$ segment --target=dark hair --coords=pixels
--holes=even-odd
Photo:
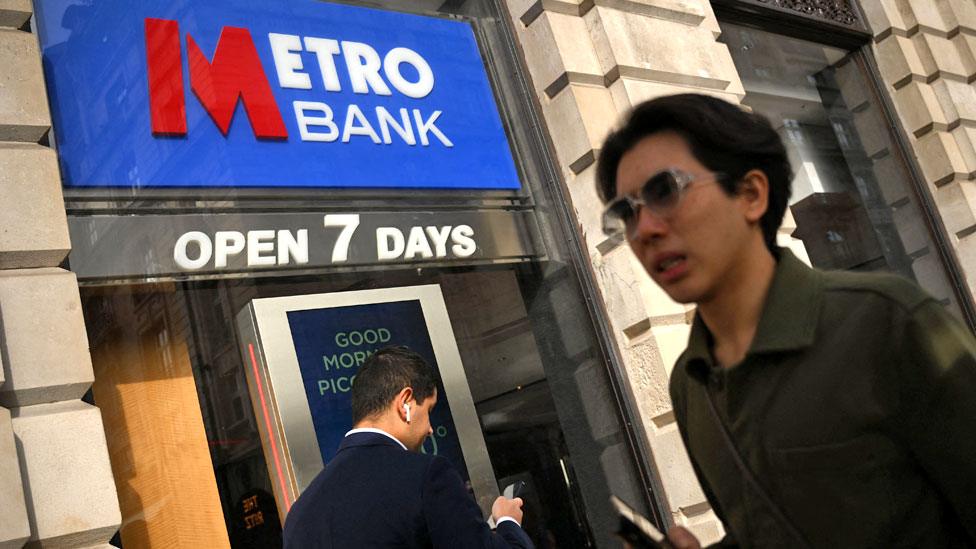
[[[437,383],[434,371],[420,355],[404,346],[389,346],[380,349],[371,354],[360,368],[355,378],[351,392],[353,425],[382,411],[403,388],[412,387],[414,397],[419,404],[434,393]]]
[[[746,112],[736,105],[714,97],[698,94],[681,94],[661,97],[647,101],[634,108],[628,116],[623,127],[609,134],[603,145],[597,165],[597,189],[602,201],[607,202],[616,196],[616,174],[621,158],[643,138],[664,131],[673,131],[686,140],[694,157],[711,171],[724,173],[729,177],[719,182],[729,195],[735,194],[739,180],[750,170],[757,169],[765,173],[769,181],[768,207],[760,222],[766,245],[776,255],[776,234],[785,213],[791,191],[792,171],[783,142],[766,118],[758,114]]]

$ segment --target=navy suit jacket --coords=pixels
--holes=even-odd
[[[493,533],[484,520],[480,509],[467,491],[458,472],[445,458],[407,451],[390,438],[378,433],[355,433],[344,438],[335,457],[304,491],[289,511],[284,530],[284,547],[288,549],[431,548],[533,548],[533,544],[519,525],[504,520]]]

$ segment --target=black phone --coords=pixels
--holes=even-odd
[[[522,496],[525,490],[526,482],[522,480],[517,480],[509,485],[503,490],[503,494],[506,498],[511,499]]]
[[[617,512],[620,520],[620,524],[616,533],[617,535],[635,549],[671,549],[671,545],[667,540],[665,535],[658,530],[649,520],[631,507],[615,496],[611,496],[611,503]]]

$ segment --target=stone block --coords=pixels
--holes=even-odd
[[[906,6],[910,11],[911,16],[914,18],[914,24],[919,26],[922,32],[937,33],[943,36],[947,35],[955,26],[948,22],[944,16],[940,0],[906,0]]]
[[[970,74],[969,70],[963,60],[956,41],[938,35],[926,33],[918,33],[911,38],[923,67],[922,74],[928,76],[939,73],[964,78]]]
[[[73,273],[54,268],[0,271],[0,319],[2,323],[2,339],[5,352],[5,383],[0,390],[0,405],[9,407],[30,405],[79,398],[85,393],[93,381],[93,372],[77,283]]]
[[[944,0],[945,9],[951,19],[954,26],[958,26],[968,30],[976,30],[976,4],[970,0]]]
[[[550,101],[543,104],[543,110],[558,157],[566,175],[580,173],[595,161],[597,149],[601,146],[604,139],[619,116],[610,93],[606,88],[571,84]]]
[[[727,47],[715,41],[711,31],[706,28],[628,13],[618,10],[597,6],[584,16],[593,38],[595,48],[604,71],[612,79],[616,76],[737,93],[742,91],[741,83]]]
[[[594,5],[618,10],[622,12],[668,20],[696,26],[702,23],[711,12],[710,7],[706,10],[707,1],[701,0],[594,0]]]
[[[15,143],[0,143],[0,196],[5,197],[3,220],[0,224],[0,269],[11,269],[58,266],[70,251],[70,243],[56,154],[52,149],[35,144]]]
[[[0,549],[21,548],[30,536],[30,529],[24,497],[23,484],[20,473],[19,461],[13,433],[10,413],[7,409],[0,407]]]
[[[701,24],[702,27],[710,31],[713,37],[717,39],[721,36],[722,30],[710,2],[702,2],[701,6],[704,12],[705,18]]]
[[[738,105],[745,93],[738,94],[678,85],[646,81],[627,77],[621,77],[610,86],[611,95],[620,112],[626,112],[631,107],[648,100],[663,96],[684,93],[698,93],[717,97]]]
[[[570,193],[578,224],[588,248],[592,253],[606,238],[602,231],[602,223],[601,219],[604,204],[597,194],[595,176],[596,169],[594,163],[566,183]]]
[[[725,530],[722,523],[710,508],[703,506],[706,511],[693,514],[684,521],[684,526],[690,530],[695,536],[703,547],[719,542],[725,536]],[[697,511],[699,507],[692,508]]]
[[[896,35],[891,35],[875,44],[874,49],[877,62],[884,81],[897,88],[915,76],[921,77],[928,74],[924,67],[914,44],[911,39]]]
[[[38,44],[35,35],[19,31],[0,29],[0,65],[4,66],[0,73],[0,141],[37,142],[47,132],[51,123]]]
[[[602,257],[593,265],[611,321],[617,332],[621,332],[639,323],[648,321],[648,314],[644,304],[639,286],[635,281],[644,276],[643,270],[639,266],[635,267],[636,262],[630,249],[625,246],[620,246]]]
[[[635,396],[642,418],[656,418],[669,413],[672,409],[668,387],[669,379],[662,360],[657,340],[652,333],[632,342],[626,347],[622,351],[625,366],[632,391]]]
[[[959,240],[956,246],[956,252],[963,269],[967,283],[971,291],[976,292],[976,234],[971,234]]]
[[[893,95],[902,122],[908,131],[916,136],[922,135],[933,129],[943,130],[947,128],[948,122],[933,87],[927,84],[918,82],[912,82],[895,91]],[[873,117],[873,109],[869,111]]]
[[[121,521],[115,485],[109,461],[102,421],[98,409],[80,401],[70,401],[12,409],[14,433],[16,437],[31,533],[29,546],[46,547],[84,547],[108,542],[117,530]]]
[[[543,112],[559,165],[564,177],[568,180],[595,162],[595,145],[590,138],[576,102],[576,97],[571,86],[561,92],[549,101],[544,101],[542,105]]]
[[[976,184],[970,181],[955,181],[939,187],[934,190],[933,197],[945,225],[946,231],[952,235],[956,235],[961,232],[967,232],[976,226]]]
[[[541,15],[528,27],[518,32],[527,64],[538,95],[544,93],[551,98],[571,82],[603,86],[604,76],[583,19],[576,16],[546,12]]]
[[[944,79],[940,79],[932,84],[932,88],[948,122],[953,125],[956,121],[976,122],[976,88],[971,84]]]
[[[954,36],[951,40],[959,54],[960,59],[964,70],[964,75],[967,81],[971,81],[976,73],[976,37],[972,34],[967,33]]]
[[[537,14],[541,9],[541,4],[540,0],[505,0],[504,4],[508,11],[511,18],[517,29],[520,27],[530,25],[535,19],[528,20],[530,10]]]
[[[965,172],[971,178],[976,172],[976,128],[968,126],[958,126],[950,132],[955,141],[965,166]]]
[[[7,27],[16,29],[22,27],[29,19],[32,13],[32,6],[30,0],[0,0],[0,27]]]
[[[903,35],[908,28],[900,11],[896,5],[896,0],[875,0],[862,3],[862,10],[869,25],[872,31],[875,36],[886,36],[894,30],[900,31]]]
[[[925,135],[917,140],[915,150],[922,170],[927,182],[937,186],[951,180],[958,175],[962,176],[967,172],[964,160],[955,141],[949,133],[937,131]]]
[[[655,435],[651,437],[650,442],[658,475],[662,482],[669,508],[673,511],[678,511],[684,508],[698,506],[707,501],[698,483],[679,432],[676,425],[672,425],[664,429],[660,429]]]

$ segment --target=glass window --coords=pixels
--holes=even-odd
[[[795,175],[789,209],[796,227],[791,236],[802,241],[812,264],[820,268],[862,271],[890,271],[912,279],[961,317],[960,307],[921,209],[912,178],[896,145],[858,53],[730,23],[721,23],[722,41],[728,45],[746,93],[741,103],[768,117],[786,142]]]
[[[223,517],[232,547],[273,547],[280,542],[280,523],[240,355],[233,315],[256,298],[437,283],[443,293],[497,482],[502,487],[518,479],[528,482],[525,526],[540,547],[590,547],[612,542],[605,535],[614,528],[601,497],[613,491],[638,502],[642,497],[632,475],[633,464],[615,411],[600,354],[564,266],[527,263],[515,266],[367,271],[326,276],[275,277],[107,286],[86,283],[82,293],[90,334],[96,379],[92,397],[103,411],[114,467],[126,467],[125,485],[146,514],[142,526],[123,525],[121,542],[157,541],[164,525],[152,520],[184,497],[175,487],[196,479],[206,483],[206,475],[182,458],[146,455],[163,445],[193,445],[205,433]],[[175,485],[164,490],[152,485],[147,469],[167,477]],[[198,404],[202,426],[187,425],[185,408]]]

